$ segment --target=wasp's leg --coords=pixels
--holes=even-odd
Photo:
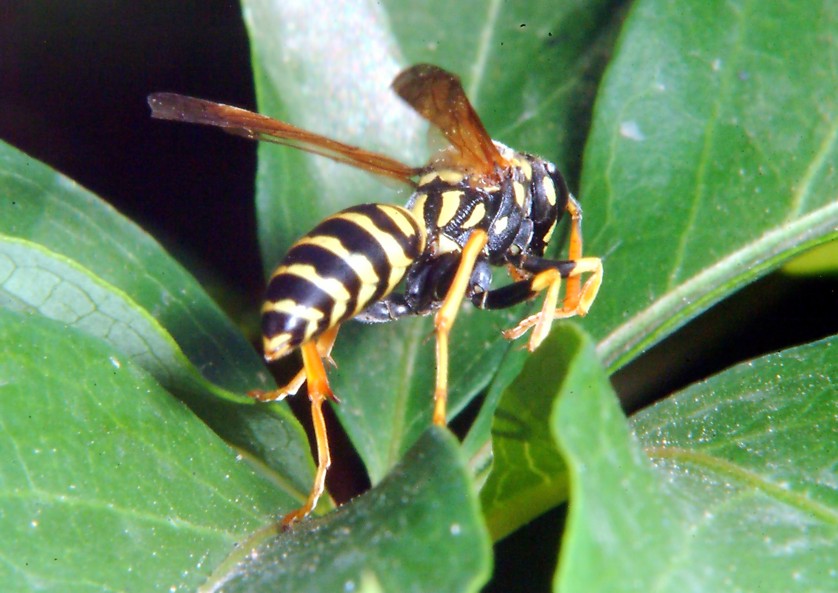
[[[323,403],[329,399],[336,400],[329,385],[321,354],[316,343],[311,340],[301,346],[307,389],[311,405],[312,420],[318,456],[318,463],[313,486],[304,505],[298,509],[287,514],[282,520],[282,525],[285,529],[294,522],[307,516],[314,508],[325,489],[325,478],[331,462],[327,431],[322,409]]]
[[[446,414],[448,371],[448,337],[469,285],[475,265],[488,241],[488,234],[483,229],[475,229],[469,237],[461,252],[460,261],[442,304],[435,316],[436,348],[437,368],[434,398],[434,405],[433,420],[434,424],[442,426],[446,425]]]
[[[600,258],[587,257],[575,260],[561,261],[552,261],[539,258],[529,258],[520,262],[520,268],[535,273],[529,281],[529,287],[532,293],[546,291],[545,298],[541,311],[524,319],[513,328],[504,332],[504,336],[508,339],[518,338],[531,328],[533,329],[528,345],[528,350],[533,351],[541,344],[548,334],[554,319],[586,315],[596,297],[602,281],[603,270]],[[577,279],[586,274],[590,274],[589,278],[577,293],[566,292],[562,307],[558,309],[558,303],[562,279],[567,277],[569,285],[571,279]]]
[[[295,395],[306,380],[306,370],[304,366],[287,384],[277,389],[268,391],[258,390],[253,390],[247,393],[249,396],[260,401],[279,401],[290,395]],[[317,352],[321,358],[327,360],[332,366],[336,366],[330,355],[337,336],[339,326],[335,326],[322,334],[316,341]]]
[[[473,304],[478,308],[491,310],[508,308],[529,300],[538,294],[531,289],[531,281],[528,279],[517,281],[505,286],[490,290],[481,292],[476,292],[471,298]]]
[[[577,261],[583,258],[583,241],[581,228],[582,220],[582,211],[580,205],[572,195],[568,194],[568,200],[566,206],[566,210],[571,216],[568,251],[568,260],[573,261]],[[562,308],[573,307],[580,297],[582,289],[581,286],[581,275],[567,277],[567,282],[565,290],[565,301]]]

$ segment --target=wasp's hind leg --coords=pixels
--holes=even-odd
[[[322,409],[323,403],[329,399],[336,400],[328,382],[322,356],[316,343],[312,341],[302,344],[301,349],[308,394],[311,404],[312,422],[317,450],[318,462],[313,486],[303,506],[285,515],[282,520],[282,527],[287,528],[294,522],[307,516],[314,508],[325,489],[325,480],[327,472],[331,464],[331,457],[325,421]]]
[[[274,390],[265,391],[261,390],[253,390],[247,393],[249,396],[260,401],[270,402],[271,401],[280,401],[286,397],[297,393],[306,380],[306,371],[304,366],[287,384]],[[338,332],[339,326],[336,326],[323,333],[320,337],[316,339],[316,348],[319,355],[322,359],[328,361],[332,366],[336,366],[331,356],[331,351],[334,345]]]
[[[311,405],[312,420],[318,459],[318,463],[313,486],[303,506],[285,515],[281,522],[282,528],[287,528],[294,522],[307,516],[314,508],[325,489],[325,478],[331,463],[331,457],[325,421],[322,409],[323,403],[328,400],[339,401],[330,388],[323,361],[326,360],[333,364],[330,354],[338,333],[339,325],[329,329],[316,339],[303,343],[300,347],[303,360],[303,367],[288,384],[275,390],[267,391],[253,390],[248,395],[261,401],[277,401],[296,393],[305,382]]]

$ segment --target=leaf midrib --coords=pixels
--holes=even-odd
[[[820,520],[833,525],[838,525],[838,513],[826,506],[801,493],[786,489],[766,479],[757,473],[720,457],[678,447],[651,447],[644,449],[651,459],[672,459],[679,462],[691,462],[721,475],[741,481],[779,501],[789,505],[808,515],[815,516]]]
[[[830,203],[794,221],[765,233],[754,241],[746,244],[672,289],[660,295],[652,305],[632,316],[600,340],[596,350],[606,366],[612,371],[623,365],[638,348],[648,345],[661,338],[661,330],[673,330],[692,312],[708,306],[751,278],[755,278],[768,268],[776,265],[805,249],[838,237],[838,195]]]

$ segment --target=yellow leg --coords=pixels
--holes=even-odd
[[[581,260],[583,251],[583,243],[581,227],[582,219],[582,211],[577,201],[570,195],[568,201],[566,208],[571,217],[571,221],[568,251],[568,260],[574,261]],[[577,275],[568,278],[565,291],[565,300],[563,308],[570,306],[574,307],[579,298],[581,283],[581,277]]]
[[[448,378],[448,338],[465,294],[476,262],[487,243],[488,237],[485,231],[477,229],[472,232],[462,251],[459,265],[442,305],[435,315],[436,349],[437,368],[434,401],[433,423],[443,427],[446,423],[447,390]]]
[[[304,367],[285,385],[275,390],[266,391],[260,390],[253,390],[247,393],[249,396],[260,401],[279,401],[290,395],[295,395],[306,380],[306,369]],[[340,326],[336,326],[323,333],[316,341],[317,350],[321,358],[325,359],[334,366],[334,362],[330,356]]]
[[[562,278],[558,270],[545,270],[534,277],[531,284],[533,292],[547,291],[541,311],[524,319],[513,328],[504,332],[506,339],[515,339],[521,336],[530,328],[534,328],[527,348],[534,352],[548,335],[553,321],[557,319],[586,315],[597,295],[602,281],[603,271],[601,260],[597,258],[582,258],[575,261],[575,267],[568,276],[568,281],[562,308],[557,308]],[[582,274],[592,274],[577,293],[571,293],[570,281],[575,279],[577,285]]]
[[[504,332],[506,339],[515,339],[524,334],[528,329],[533,328],[528,345],[529,351],[534,351],[548,335],[554,320],[578,315],[585,316],[596,297],[602,281],[603,271],[601,260],[597,258],[582,258],[583,244],[581,227],[582,211],[577,201],[570,195],[566,208],[571,217],[571,222],[568,253],[568,260],[577,264],[567,278],[564,297],[561,308],[557,308],[562,278],[558,270],[546,270],[533,277],[531,285],[534,292],[546,290],[545,299],[541,311],[524,319],[513,328]],[[583,274],[591,274],[590,278],[582,286],[581,279]]]
[[[282,528],[287,528],[294,522],[307,516],[315,507],[325,488],[326,474],[331,463],[331,459],[325,421],[322,410],[323,403],[328,399],[335,399],[329,386],[325,370],[320,353],[315,342],[307,342],[301,347],[309,397],[311,402],[311,411],[318,456],[318,464],[313,485],[306,502],[302,507],[287,514],[282,520]]]
[[[328,330],[315,340],[304,343],[301,347],[303,367],[288,384],[278,389],[269,391],[253,390],[248,395],[261,401],[276,401],[297,393],[303,383],[307,383],[309,398],[311,402],[311,412],[318,457],[318,463],[313,486],[304,505],[284,516],[281,522],[283,528],[287,528],[294,522],[307,516],[315,507],[325,488],[325,478],[331,462],[327,431],[322,409],[323,403],[329,399],[338,401],[329,385],[323,361],[324,359],[334,364],[330,355],[338,333],[339,325]]]

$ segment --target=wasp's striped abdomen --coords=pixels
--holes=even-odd
[[[265,356],[268,360],[279,359],[303,343],[318,336],[328,329],[354,316],[371,304],[389,294],[403,278],[406,270],[425,249],[424,229],[415,219],[411,212],[398,206],[382,204],[363,204],[345,210],[327,218],[293,245],[270,279],[262,312],[262,322]]]

